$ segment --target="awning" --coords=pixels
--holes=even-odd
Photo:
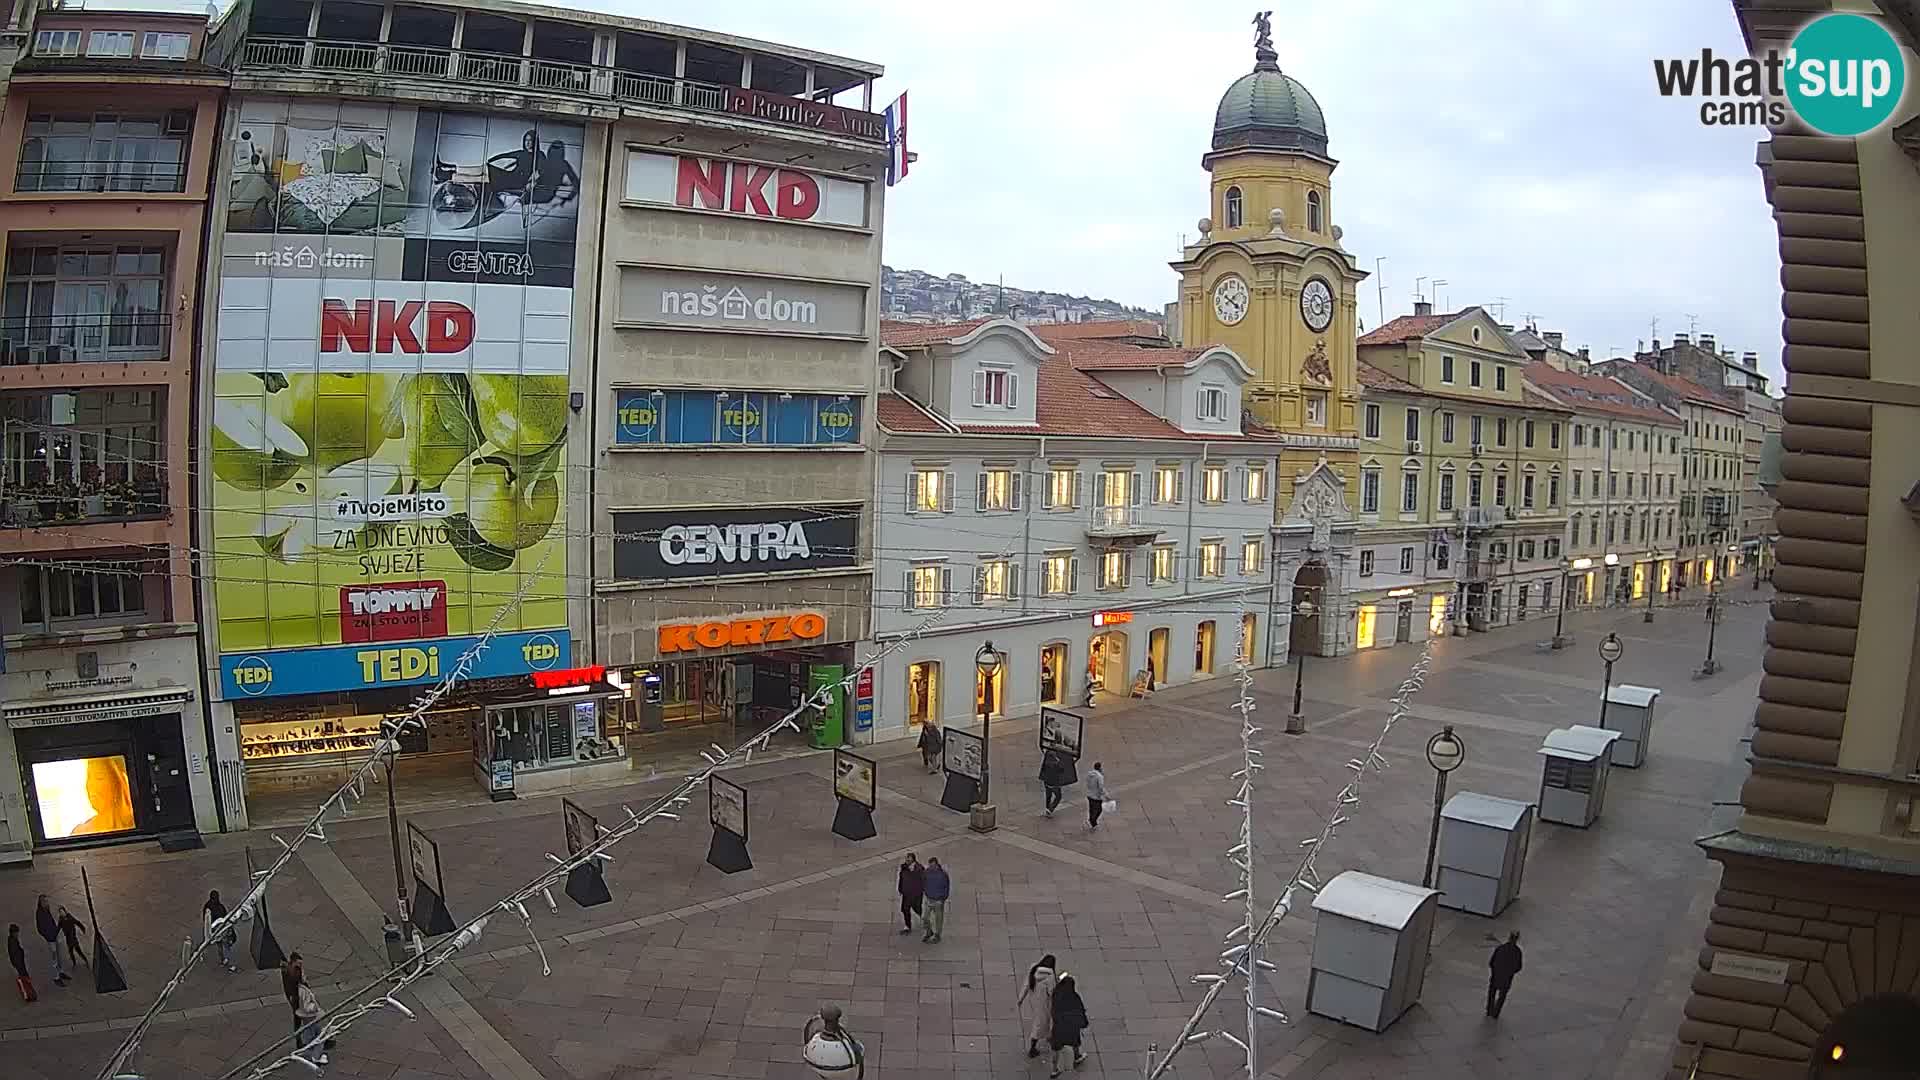
[[[8,728],[20,729],[131,719],[177,712],[182,705],[193,700],[194,690],[175,687],[161,689],[39,699],[23,703],[6,705],[2,711]]]

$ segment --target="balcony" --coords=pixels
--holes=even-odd
[[[438,46],[253,35],[242,43],[235,60],[236,71],[252,74],[282,72],[379,76],[442,83],[457,87],[512,88],[579,98],[599,103],[686,109],[741,117],[884,145],[886,120],[880,115],[807,98],[680,77],[544,58]]]
[[[1505,523],[1508,519],[1508,512],[1504,507],[1492,506],[1482,506],[1462,509],[1457,512],[1457,519],[1469,529],[1490,529]]]
[[[163,519],[170,513],[165,495],[156,478],[140,487],[130,483],[108,485],[59,483],[7,484],[0,486],[0,530],[122,523]]]
[[[1148,543],[1158,538],[1162,531],[1161,527],[1142,521],[1138,508],[1130,506],[1096,506],[1091,508],[1087,529],[1088,537],[1099,545],[1132,547]]]
[[[0,319],[0,366],[163,361],[169,359],[172,334],[172,315],[159,312],[115,314],[79,314]]]

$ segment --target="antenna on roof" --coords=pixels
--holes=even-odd
[[[1509,298],[1504,296],[1493,297],[1493,302],[1489,305],[1494,309],[1496,317],[1496,321],[1504,322],[1504,312]]]
[[[1691,313],[1686,313],[1685,316],[1688,320],[1689,324],[1689,336],[1691,340],[1699,340],[1694,336],[1697,326],[1698,316]]]

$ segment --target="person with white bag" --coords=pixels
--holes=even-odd
[[[1090,829],[1097,830],[1103,810],[1112,810],[1118,805],[1110,798],[1101,762],[1095,762],[1092,768],[1085,776],[1089,806],[1089,817]]]

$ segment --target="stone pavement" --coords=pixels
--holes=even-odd
[[[1088,760],[1103,759],[1121,808],[1089,833],[1078,788],[1056,818],[1041,816],[1033,722],[996,724],[993,751],[1001,830],[983,838],[938,804],[939,787],[905,742],[881,746],[879,837],[857,844],[830,835],[833,801],[824,754],[756,764],[731,774],[750,789],[752,871],[726,876],[704,864],[709,831],[701,809],[628,840],[607,872],[614,903],[533,911],[551,977],[516,919],[497,919],[451,972],[410,995],[417,1021],[377,1015],[343,1037],[327,1076],[371,1080],[688,1080],[801,1077],[798,1030],[821,1001],[839,1001],[868,1047],[875,1080],[950,1080],[1046,1075],[1022,1047],[1014,997],[1024,968],[1050,950],[1078,977],[1093,1020],[1082,1077],[1138,1078],[1148,1045],[1171,1039],[1201,994],[1188,976],[1209,968],[1236,909],[1217,898],[1235,886],[1222,855],[1238,825],[1225,801],[1238,743],[1231,679],[1219,679],[1096,712],[1088,719]],[[1600,1080],[1653,1075],[1664,1063],[1717,871],[1692,847],[1751,713],[1766,611],[1751,602],[1730,606],[1716,646],[1722,673],[1696,681],[1706,630],[1699,607],[1571,616],[1572,649],[1539,653],[1550,620],[1437,643],[1434,670],[1387,747],[1392,769],[1368,779],[1361,803],[1320,862],[1327,875],[1349,867],[1416,882],[1423,868],[1433,785],[1420,748],[1441,723],[1453,723],[1469,749],[1452,789],[1535,798],[1543,733],[1597,715],[1599,636],[1615,627],[1627,646],[1614,678],[1665,689],[1647,768],[1614,773],[1605,816],[1590,830],[1537,825],[1520,900],[1497,921],[1443,911],[1421,1002],[1380,1036],[1306,1015],[1303,1002],[1314,917],[1299,911],[1275,939],[1273,997],[1296,1021],[1263,1029],[1262,1072],[1271,1077],[1589,1077]],[[133,988],[106,998],[76,987],[47,989],[40,1004],[0,1003],[0,1071],[9,1080],[85,1078],[155,993],[209,887],[240,893],[245,845],[261,857],[278,845],[261,833],[210,838],[207,850],[170,856],[145,847],[40,858],[31,870],[0,874],[0,908],[26,923],[39,890],[79,910],[78,866],[87,865],[102,920]],[[1409,645],[1338,660],[1307,660],[1307,735],[1280,734],[1294,673],[1261,672],[1256,679],[1267,768],[1257,789],[1262,894],[1270,901],[1346,775],[1343,762],[1373,737],[1418,648]],[[392,901],[392,863],[383,820],[342,822],[299,858],[270,896],[279,940],[309,957],[321,1001],[331,1004],[384,968],[377,912]],[[189,979],[147,1041],[142,1070],[152,1080],[216,1077],[284,1036],[290,1023],[273,973],[225,974],[209,964]],[[563,846],[556,799],[412,811],[410,818],[438,840],[454,918],[473,917]],[[956,878],[946,939],[935,947],[898,933],[891,868],[906,850],[942,857]],[[1522,931],[1528,964],[1499,1023],[1482,1017],[1487,950],[1509,928]],[[1187,1048],[1171,1076],[1236,1076],[1238,1052],[1217,1040]],[[574,795],[608,823],[667,789],[664,781]]]

